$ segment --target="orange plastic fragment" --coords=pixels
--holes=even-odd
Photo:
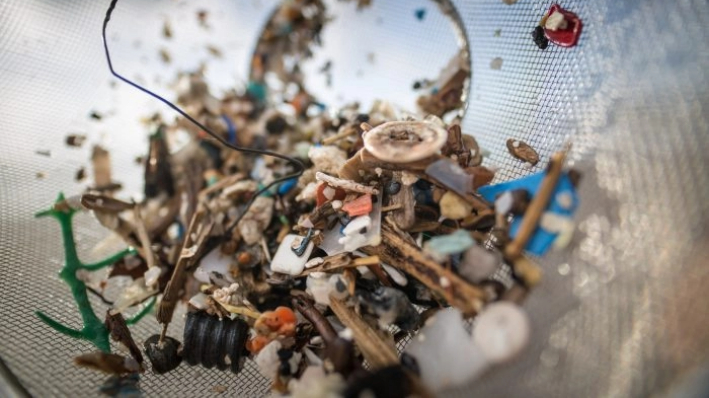
[[[255,355],[269,343],[271,342],[271,339],[266,336],[260,335],[256,335],[255,337],[247,341],[246,347],[251,353]]]
[[[370,194],[365,194],[351,201],[344,204],[342,209],[347,212],[350,217],[353,217],[368,214],[372,211],[372,199]]]

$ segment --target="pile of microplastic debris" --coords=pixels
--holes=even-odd
[[[147,370],[160,375],[185,363],[239,373],[245,360],[254,360],[263,376],[272,380],[272,393],[299,396],[429,396],[470,382],[490,367],[510,360],[524,348],[530,337],[529,320],[520,305],[542,274],[525,252],[540,257],[553,246],[563,248],[571,239],[579,174],[563,170],[565,151],[553,154],[544,172],[490,186],[496,171],[483,165],[483,154],[474,137],[463,133],[456,121],[447,125],[437,116],[404,120],[384,101],[362,114],[355,104],[334,113],[324,112],[315,99],[301,89],[291,101],[292,112],[269,106],[260,90],[233,91],[220,98],[212,95],[200,72],[180,76],[177,101],[190,115],[231,144],[288,155],[307,165],[301,177],[291,179],[254,198],[262,187],[294,172],[293,163],[267,156],[242,153],[216,144],[199,128],[182,117],[169,124],[157,116],[147,120],[153,131],[145,160],[144,199],[138,203],[121,201],[113,196],[121,186],[111,178],[110,153],[97,145],[92,154],[94,185],[83,194],[59,199],[52,208],[37,215],[55,217],[62,225],[66,260],[60,276],[71,288],[85,327],[73,330],[38,312],[40,319],[61,333],[92,342],[99,351],[75,357],[75,363],[113,375],[100,390],[107,395],[139,396],[138,374]],[[99,222],[130,247],[94,265],[81,263],[75,248],[71,220],[76,211],[92,211]],[[127,327],[151,312],[157,302],[155,315],[162,328],[144,342],[136,343]],[[530,145],[511,138],[506,144],[511,156],[533,165],[543,160]],[[449,96],[428,96],[418,104],[441,116],[460,105]],[[166,335],[177,306],[188,307],[182,336]],[[110,308],[103,322],[93,312],[87,294],[99,296]],[[456,88],[463,83],[462,63],[455,59],[447,69]],[[111,265],[107,279],[96,282],[89,273]],[[111,353],[109,337],[126,348],[127,355]],[[112,285],[127,284],[118,296],[107,297]],[[142,305],[136,315],[125,319],[121,313]],[[476,320],[471,334],[466,331],[465,318]],[[400,354],[396,343],[411,339]],[[83,145],[74,138],[67,139],[68,145]]]
[[[399,121],[386,106],[361,115],[349,109],[332,117],[325,113],[303,120],[271,110],[255,114],[252,97],[230,94],[219,100],[211,95],[200,75],[189,75],[178,98],[201,121],[229,139],[293,155],[309,166],[300,179],[287,181],[257,198],[248,210],[242,206],[264,184],[291,172],[287,163],[218,147],[181,120],[169,125],[156,118],[145,167],[145,200],[141,203],[127,203],[111,197],[109,188],[59,200],[51,210],[57,218],[81,210],[92,210],[100,222],[134,248],[102,264],[114,266],[105,287],[113,277],[130,278],[133,282],[113,301],[103,330],[130,348],[130,358],[104,352],[77,357],[77,363],[124,376],[146,368],[120,312],[157,296],[160,302],[156,315],[166,327],[178,302],[190,306],[183,336],[154,335],[142,345],[155,373],[165,373],[177,367],[183,358],[189,364],[239,371],[245,358],[256,361],[263,376],[271,378],[275,392],[311,397],[314,391],[352,396],[369,389],[377,396],[425,395],[468,382],[490,366],[512,359],[529,340],[529,321],[519,305],[540,278],[540,270],[523,252],[541,255],[553,244],[565,244],[574,228],[570,217],[576,205],[576,173],[562,171],[564,152],[553,155],[545,172],[491,186],[495,171],[482,166],[481,150],[472,136],[463,134],[457,124],[446,126],[438,117]],[[522,161],[537,163],[540,157],[528,144],[512,139],[507,143],[511,154]],[[504,284],[492,277],[503,268],[510,268],[513,279]],[[168,144],[186,132],[192,137],[177,150]],[[396,340],[413,337],[401,356],[396,352]],[[478,317],[471,337],[465,330],[464,318]],[[111,179],[98,172],[95,177],[112,187]],[[101,285],[90,289],[100,295]]]

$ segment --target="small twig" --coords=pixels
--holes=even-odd
[[[341,132],[336,134],[336,135],[323,139],[322,142],[323,145],[330,145],[340,140],[350,136],[358,133],[357,129],[353,127],[348,127],[350,128],[346,128]]]
[[[166,333],[167,327],[171,321],[177,301],[179,293],[185,280],[187,268],[190,266],[195,258],[199,258],[199,254],[202,250],[207,237],[211,231],[213,224],[212,222],[204,224],[205,210],[201,205],[195,212],[185,234],[185,238],[180,255],[170,280],[165,288],[162,300],[159,306],[156,316],[159,323],[163,325],[163,329],[161,333],[161,343]]]
[[[375,264],[373,265],[369,265],[368,268],[378,279],[382,284],[383,285],[387,287],[391,287],[392,285],[388,278],[386,274],[382,269],[381,265],[379,264]]]
[[[355,268],[361,266],[366,266],[379,264],[379,257],[373,256],[354,258],[348,253],[343,253],[326,257],[323,258],[323,262],[311,268],[305,270],[300,274],[295,277],[301,277],[306,276],[314,272],[328,272],[350,268]]]
[[[351,191],[366,194],[377,195],[380,193],[377,189],[367,185],[360,184],[350,180],[333,177],[321,172],[316,172],[315,178],[319,181],[323,181],[332,187],[339,187]]]
[[[293,307],[301,313],[315,328],[322,337],[326,344],[330,344],[338,337],[337,333],[330,323],[321,312],[317,310],[309,300],[298,297],[294,297],[292,300]]]
[[[229,304],[224,303],[218,300],[214,299],[214,302],[218,303],[222,307],[229,313],[237,314],[249,317],[254,319],[258,319],[260,317],[261,313],[244,306],[236,306]]]
[[[399,363],[397,353],[395,348],[382,339],[380,335],[342,301],[330,296],[330,307],[343,324],[353,331],[354,339],[368,363],[375,369],[381,368]]]
[[[351,268],[346,268],[343,272],[343,277],[346,283],[348,292],[350,296],[355,296],[357,275],[356,271]]]
[[[382,207],[381,211],[384,212],[386,212],[401,209],[403,205],[399,204],[395,204],[391,205]]]
[[[143,249],[142,253],[146,261],[148,269],[155,266],[155,261],[154,254],[151,248],[151,244],[149,235],[144,222],[141,215],[139,206],[135,205],[133,209],[135,221],[135,227],[138,237]]]

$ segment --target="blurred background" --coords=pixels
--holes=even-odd
[[[578,47],[538,49],[529,35],[551,3],[546,1],[520,0],[510,6],[501,0],[453,1],[463,28],[447,19],[432,0],[401,1],[373,0],[371,8],[358,13],[355,3],[331,1],[337,18],[323,35],[323,45],[304,69],[323,103],[333,107],[355,99],[365,104],[383,96],[410,110],[416,98],[411,79],[434,78],[467,37],[472,74],[462,126],[489,154],[486,165],[498,167],[497,182],[543,170],[549,155],[568,142],[574,143],[569,163],[583,173],[576,233],[568,249],[540,259],[545,279],[525,303],[533,326],[532,344],[518,361],[490,371],[480,381],[457,392],[461,396],[586,397],[709,396],[709,302],[704,288],[709,284],[709,175],[709,75],[709,4],[703,0],[594,1],[568,0],[560,3],[585,21]],[[142,168],[134,159],[147,151],[148,132],[140,120],[156,112],[174,117],[163,105],[110,77],[102,51],[100,29],[108,1],[0,1],[0,307],[0,354],[8,369],[0,369],[6,380],[0,392],[10,396],[20,386],[35,396],[94,396],[104,376],[72,366],[71,358],[89,349],[89,345],[54,333],[32,314],[38,308],[71,327],[80,323],[67,287],[56,277],[62,260],[58,225],[47,220],[36,220],[31,216],[51,203],[59,191],[76,195],[89,183],[75,183],[77,169],[88,164],[93,143],[110,148],[115,179],[123,184],[122,197],[128,198],[142,190]],[[192,71],[205,64],[205,75],[214,93],[247,86],[251,57],[262,28],[278,5],[278,1],[154,1],[120,0],[110,27],[109,40],[116,70],[171,99],[177,71]],[[216,385],[227,386],[227,395],[262,396],[269,385],[250,364],[239,376],[182,364],[178,371],[159,377],[148,373],[140,378],[146,396],[210,395]],[[76,218],[80,254],[88,260],[100,257],[92,249],[107,233],[86,213]],[[543,161],[533,168],[524,167],[506,152],[507,138],[523,139],[538,151]],[[138,342],[158,330],[154,319],[147,319],[132,330]],[[89,143],[78,149],[63,144],[69,133],[87,134]],[[328,88],[319,68],[332,59],[332,86]],[[179,337],[182,324],[174,321],[169,332]],[[166,20],[172,28],[172,39],[163,37]],[[206,24],[198,19],[198,11],[207,11]]]

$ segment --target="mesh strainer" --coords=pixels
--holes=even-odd
[[[589,1],[565,0],[562,6],[575,12],[586,22],[579,46],[571,50],[552,46],[542,53],[528,35],[550,3],[545,1],[521,0],[510,6],[499,0],[455,1],[470,43],[473,76],[463,130],[474,134],[499,170],[500,181],[542,170],[544,161],[530,171],[506,154],[505,140],[513,136],[533,145],[545,160],[567,140],[574,142],[570,163],[584,173],[577,231],[570,250],[541,259],[545,279],[524,304],[532,318],[533,344],[518,361],[491,371],[476,383],[457,392],[461,396],[708,396],[709,312],[704,290],[709,281],[707,236],[709,217],[709,135],[706,116],[709,112],[709,48],[709,8],[704,0]],[[88,131],[91,142],[102,142],[112,150],[116,179],[124,183],[126,192],[140,191],[140,169],[132,159],[147,147],[137,119],[157,106],[148,98],[121,86],[111,89],[99,38],[104,2],[61,2],[6,0],[0,3],[0,88],[4,98],[0,107],[0,240],[0,354],[9,369],[0,368],[6,382],[0,391],[11,396],[20,386],[36,396],[94,396],[103,376],[72,366],[70,358],[88,350],[89,344],[56,335],[32,314],[40,308],[67,325],[78,326],[78,318],[65,285],[56,276],[62,256],[57,225],[32,219],[33,212],[50,204],[59,190],[76,193],[82,188],[72,180],[76,169],[87,162],[89,149],[67,149],[62,141],[71,130]],[[209,73],[228,78],[210,79],[216,88],[232,86],[247,74],[250,47],[276,2],[243,1],[199,4],[171,1],[138,2],[123,1],[113,31],[116,43],[113,50],[118,69],[159,89],[174,75],[176,66],[163,67],[154,57],[160,22],[169,16],[174,24],[189,23],[197,6],[214,9],[213,31],[231,32],[228,36],[210,37],[224,48],[224,60],[210,63]],[[229,395],[262,396],[269,387],[250,362],[239,375],[183,365],[176,371],[159,377],[146,373],[140,384],[147,396],[208,396],[215,385],[227,386]],[[105,234],[87,214],[77,218],[80,254],[99,257],[90,251]],[[172,54],[182,70],[196,67],[201,59],[200,37],[180,37],[179,44],[190,51]],[[152,318],[133,328],[135,338],[142,341],[159,328]],[[85,114],[94,109],[108,116],[101,124],[89,121]],[[504,60],[500,70],[489,68],[495,57]],[[179,337],[182,325],[174,321],[170,333]],[[391,26],[393,36],[407,34],[403,27]],[[36,150],[50,150],[51,157],[37,154]]]

